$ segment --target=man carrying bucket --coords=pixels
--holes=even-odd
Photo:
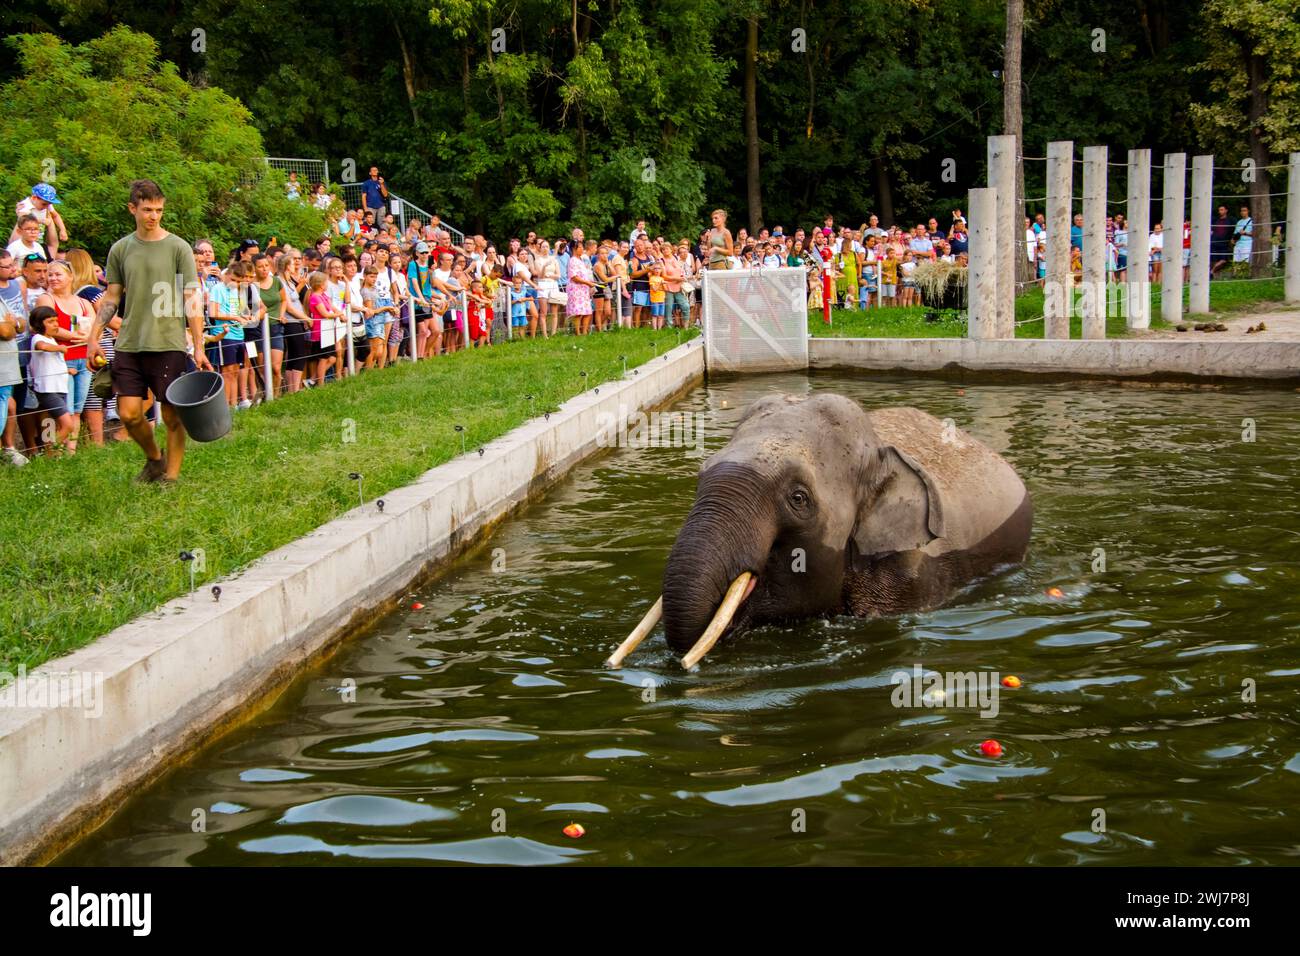
[[[136,231],[118,240],[110,249],[106,269],[107,289],[98,304],[96,319],[89,336],[88,357],[92,369],[103,363],[100,334],[122,303],[123,317],[115,348],[111,379],[118,396],[118,414],[130,435],[145,453],[146,463],[136,481],[174,483],[181,472],[186,436],[176,409],[165,401],[168,386],[187,370],[186,323],[195,346],[193,358],[198,370],[212,371],[203,349],[203,294],[189,244],[160,227],[165,198],[159,186],[151,180],[135,180],[131,185],[128,207],[136,222]],[[150,391],[161,405],[167,436],[166,457],[155,442],[154,429],[145,417],[144,404]]]

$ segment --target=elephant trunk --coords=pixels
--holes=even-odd
[[[696,501],[673,546],[665,569],[663,587],[663,623],[667,642],[674,651],[682,654],[691,648],[708,627],[730,587],[744,571],[757,575],[765,568],[774,538],[771,518],[762,508],[770,493],[764,489],[758,475],[748,468],[723,464],[712,468],[702,477]],[[736,619],[745,619],[743,603]]]

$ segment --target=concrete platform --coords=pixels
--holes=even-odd
[[[392,609],[412,583],[430,576],[517,506],[541,492],[598,447],[603,425],[620,415],[663,405],[704,377],[703,344],[697,338],[614,381],[580,394],[547,419],[537,418],[475,452],[428,471],[414,483],[384,495],[384,510],[369,502],[259,560],[238,576],[222,581],[219,601],[206,589],[176,600],[27,675],[30,682],[49,679],[58,706],[18,704],[16,682],[0,691],[0,864],[43,863],[108,817],[122,799],[149,783],[185,754],[255,714],[310,662],[335,648],[345,636]],[[58,675],[75,675],[98,690],[94,707],[68,681],[57,682]]]
[[[1246,337],[1227,339],[1208,333],[1181,333],[1196,338],[1164,339],[1056,340],[1030,339],[1003,340],[943,339],[853,339],[815,338],[808,343],[811,368],[859,368],[883,371],[928,372],[953,371],[1028,376],[1127,378],[1221,381],[1230,380],[1254,380],[1278,383],[1300,383],[1300,341]]]

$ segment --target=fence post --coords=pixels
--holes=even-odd
[[[461,290],[460,299],[463,334],[463,345],[467,350],[470,346],[469,322],[468,305],[468,295],[467,290]]]
[[[1285,301],[1290,302],[1300,302],[1300,152],[1291,152],[1289,156],[1287,213],[1284,225],[1285,247]]]
[[[1163,225],[1161,318],[1168,322],[1178,324],[1182,317],[1182,232],[1185,195],[1186,153],[1174,153],[1165,155],[1162,218]]]
[[[1047,155],[1047,251],[1044,289],[1045,339],[1070,339],[1070,317],[1073,305],[1072,282],[1070,263],[1070,237],[1073,183],[1073,141],[1048,142]]]
[[[988,138],[988,170],[989,186],[996,191],[997,204],[996,210],[998,242],[997,269],[993,278],[996,283],[993,334],[989,337],[1014,338],[1017,254],[1024,254],[1023,228],[1016,220],[1016,136],[1002,135]]]
[[[972,339],[998,339],[998,316],[997,311],[1000,281],[1000,252],[1003,244],[999,240],[997,209],[998,194],[996,188],[972,188],[969,193],[969,220],[968,303],[968,337]]]
[[[1128,233],[1128,279],[1125,295],[1126,325],[1128,329],[1149,329],[1150,320],[1149,244],[1150,222],[1151,153],[1149,149],[1135,149],[1128,152],[1128,189],[1127,193]]]
[[[410,342],[410,355],[413,362],[418,361],[419,358],[417,346],[416,323],[416,306],[414,293],[412,291],[408,296],[407,302],[408,324],[408,334]]]
[[[1193,156],[1192,165],[1191,237],[1189,275],[1189,314],[1207,314],[1210,310],[1210,224],[1213,187],[1213,155]]]
[[[274,399],[274,389],[271,350],[270,323],[269,314],[263,317],[261,332],[263,356],[263,365],[266,402]]]
[[[356,375],[355,353],[353,331],[353,315],[350,303],[345,310],[346,317],[345,334],[347,336],[346,345],[346,355],[348,370],[348,376]]]
[[[1104,339],[1107,304],[1107,278],[1106,271],[1107,255],[1105,222],[1106,216],[1108,151],[1106,146],[1084,147],[1083,196],[1084,230],[1083,255],[1082,339]]]

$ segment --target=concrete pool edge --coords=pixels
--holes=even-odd
[[[1300,383],[1300,342],[1276,341],[1243,342],[1109,339],[1105,340],[1028,340],[813,338],[809,339],[809,367],[816,369],[850,368],[888,371],[939,373],[950,372],[1037,377],[1137,378],[1176,381],[1212,381],[1249,380],[1264,384]]]
[[[269,704],[305,663],[326,655],[347,637],[396,606],[408,585],[436,573],[519,506],[532,499],[597,450],[611,420],[665,404],[700,383],[704,376],[703,342],[696,338],[629,372],[625,378],[581,393],[547,418],[534,419],[474,452],[428,471],[411,484],[385,494],[382,513],[370,502],[260,559],[221,584],[219,602],[206,590],[175,600],[26,675],[29,682],[48,679],[59,706],[16,706],[17,681],[0,692],[0,865],[43,864],[110,817],[118,803],[202,745]],[[76,690],[57,676],[99,674],[99,715],[86,714]]]

